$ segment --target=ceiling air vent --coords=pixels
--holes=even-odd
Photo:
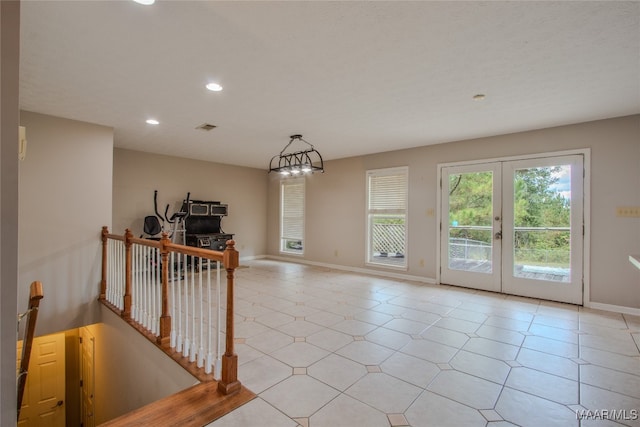
[[[201,125],[196,127],[196,129],[202,130],[205,131],[210,131],[218,126],[207,123],[204,123]]]

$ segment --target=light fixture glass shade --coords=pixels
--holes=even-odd
[[[296,175],[317,172],[324,172],[323,159],[319,152],[309,143],[302,138],[302,135],[291,135],[289,142],[280,153],[271,159],[269,167],[269,172],[278,172],[284,175]],[[300,141],[311,147],[304,150],[285,153],[287,149],[291,146],[294,141]]]

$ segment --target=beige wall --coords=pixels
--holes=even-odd
[[[177,392],[198,383],[195,378],[142,335],[107,308],[101,305],[103,323],[86,326],[95,340],[94,362],[95,366],[95,421],[97,425]]]
[[[640,308],[640,272],[629,263],[627,255],[640,252],[640,218],[617,218],[615,206],[640,206],[640,115],[574,125],[423,147],[326,162],[325,174],[317,174],[307,180],[306,194],[305,254],[303,259],[307,261],[359,268],[365,268],[365,210],[365,170],[398,166],[409,166],[408,270],[404,273],[429,280],[436,278],[437,225],[435,216],[427,216],[428,209],[436,209],[437,197],[437,165],[443,163],[504,157],[585,148],[591,148],[591,264],[589,268],[591,279],[590,301],[594,302],[636,308]],[[279,194],[278,177],[274,176],[270,178],[267,237],[269,255],[279,256],[278,237],[279,228],[278,209]]]
[[[29,285],[33,280],[41,280],[44,288],[44,299],[40,308],[36,333],[42,335],[83,326],[98,321],[97,300],[101,275],[101,255],[100,234],[101,226],[111,224],[111,202],[113,130],[107,127],[23,111],[20,117],[21,125],[26,127],[28,145],[26,159],[19,164],[19,188],[18,305],[23,308],[27,302]]]
[[[0,425],[5,426],[15,425],[17,412],[16,385],[16,337],[15,333],[17,313],[16,301],[17,295],[17,274],[18,258],[16,248],[18,241],[18,173],[17,146],[19,118],[19,69],[20,1],[0,1],[0,178],[0,361]]]
[[[114,149],[113,211],[113,233],[122,234],[127,227],[137,236],[143,233],[143,217],[153,214],[153,198],[154,190],[158,190],[158,207],[162,214],[166,205],[170,204],[170,213],[180,208],[180,203],[186,196],[187,192],[191,192],[191,198],[197,200],[213,200],[228,204],[229,216],[222,218],[222,229],[228,233],[232,233],[241,257],[249,257],[266,254],[265,230],[266,226],[266,194],[267,188],[266,171],[252,168],[240,167],[121,149]]]

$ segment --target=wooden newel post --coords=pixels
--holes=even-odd
[[[101,278],[100,289],[99,300],[106,300],[107,272],[107,249],[108,241],[107,237],[108,233],[108,227],[103,225],[102,230],[102,274]]]
[[[126,319],[131,319],[131,310],[132,296],[131,292],[132,278],[132,244],[131,240],[134,236],[130,229],[127,228],[125,232],[125,289],[123,299],[123,306],[122,317]]]
[[[160,317],[159,332],[157,339],[158,344],[165,346],[170,346],[171,320],[169,312],[168,287],[168,280],[169,262],[168,258],[169,251],[166,244],[171,243],[166,232],[163,232],[161,242],[161,278],[162,292],[161,296],[162,302],[162,313]]]
[[[227,295],[226,328],[226,344],[225,353],[222,358],[222,362],[221,379],[218,384],[218,390],[224,394],[231,394],[237,392],[241,389],[241,384],[237,378],[238,365],[237,356],[234,351],[234,270],[239,266],[239,254],[235,249],[235,243],[232,239],[226,242],[226,248],[223,254],[223,263],[227,273]]]

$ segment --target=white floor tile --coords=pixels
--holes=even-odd
[[[502,389],[501,385],[461,372],[454,370],[447,370],[440,373],[428,387],[428,390],[458,402],[479,410],[493,408]]]
[[[565,405],[574,405],[579,403],[579,386],[578,382],[524,367],[512,368],[505,384],[506,386],[523,392],[532,394],[557,403]]]
[[[365,339],[374,343],[396,350],[398,350],[406,345],[412,339],[410,335],[388,329],[383,327],[379,327],[365,336]]]
[[[571,380],[578,381],[579,375],[578,364],[571,359],[562,357],[525,348],[522,348],[518,354],[517,361],[523,366],[533,369],[569,379]]]
[[[580,379],[582,383],[597,386],[601,388],[638,399],[640,399],[640,372],[636,372],[637,375],[622,372],[594,365],[580,365]]]
[[[390,349],[368,341],[355,341],[338,350],[336,353],[364,365],[378,365],[380,364],[394,353],[394,351]]]
[[[346,394],[360,401],[378,409],[385,413],[403,413],[418,396],[424,390],[420,388],[384,373],[368,373],[345,391]]]
[[[505,388],[499,398],[495,408],[496,412],[502,416],[505,420],[524,427],[578,427],[579,424],[576,418],[576,414],[567,407],[520,391],[508,388]]]
[[[438,427],[579,426],[575,410],[627,410],[640,409],[640,317],[580,308],[575,306],[441,285],[435,286],[279,261],[253,260],[248,268],[238,270],[236,294],[238,310],[235,319],[240,381],[259,397],[211,425],[230,426],[309,427],[359,426],[388,427],[403,415],[411,427],[434,426]],[[582,419],[582,427],[625,425],[640,427],[640,420]]]
[[[437,427],[485,427],[487,423],[485,419],[480,412],[469,407],[426,390],[411,406],[405,413],[406,418],[410,423],[412,427],[433,427],[437,421]]]
[[[338,395],[339,391],[307,375],[295,375],[290,377],[278,384],[261,393],[260,397],[287,415],[292,418],[304,418],[309,417],[319,409]]]
[[[310,417],[310,427],[353,427],[357,426],[378,427],[389,427],[389,423],[386,414],[347,395],[341,394]]]
[[[365,366],[344,357],[335,354],[331,354],[315,363],[307,368],[307,374],[338,390],[343,391],[352,385],[362,377],[367,374],[367,370]]]
[[[458,371],[473,375],[498,384],[504,384],[511,368],[507,363],[482,355],[462,350],[457,353],[453,359],[449,363],[452,367]]]
[[[296,427],[297,423],[272,406],[267,403],[261,398],[256,398],[221,418],[207,425],[213,427],[263,427],[267,426],[272,427]]]
[[[458,350],[457,348],[452,347],[424,339],[412,340],[399,351],[434,363],[448,363]]]
[[[436,364],[399,352],[397,352],[386,360],[380,366],[383,372],[419,387],[426,388],[440,371]]]
[[[327,356],[329,352],[311,344],[304,342],[295,342],[271,353],[271,356],[292,367],[307,367],[319,360]]]

